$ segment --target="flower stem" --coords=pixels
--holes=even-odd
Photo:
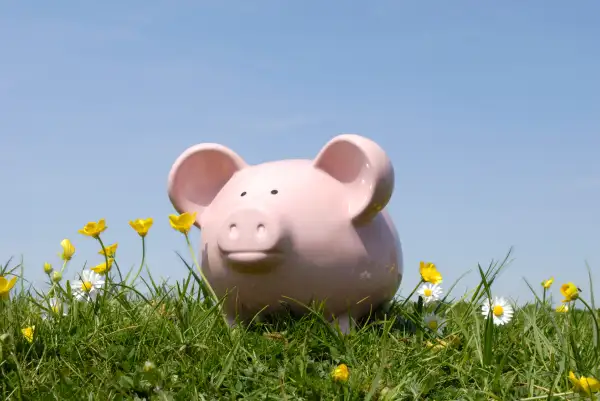
[[[412,296],[416,291],[419,287],[424,281],[422,278],[412,291],[405,299],[401,305],[401,307],[404,307],[405,305]]]
[[[546,303],[546,294],[547,290],[544,286],[543,293],[542,302],[542,306],[545,307]]]
[[[63,265],[60,272],[62,274],[64,271],[68,263],[68,261],[66,258],[63,263]]]
[[[108,268],[109,266],[108,261],[108,257],[105,246],[104,245],[99,235],[96,237],[100,244],[104,255],[106,265],[106,276],[108,280],[108,278]],[[124,281],[120,270],[118,266],[119,265],[116,265],[118,273],[120,278],[120,282]],[[108,284],[108,281],[107,279],[106,281]]]
[[[194,263],[202,278],[203,283],[201,283],[201,287],[203,290],[205,297],[210,296],[215,304],[215,306],[218,302],[218,299],[214,291],[208,282],[203,272],[198,263],[197,258],[190,241],[189,237],[186,232],[185,236],[187,245],[188,245],[188,249],[192,257]],[[206,289],[210,290],[210,294],[206,294]]]
[[[52,283],[51,287],[47,295],[54,294],[55,287],[57,286],[57,283],[53,281],[50,273],[47,275]],[[66,268],[66,267],[68,263],[68,259],[65,259],[61,268],[60,272],[61,276],[62,274]]]
[[[134,286],[133,285],[135,281],[138,277],[139,276],[144,265],[146,252],[145,239],[145,237],[143,236],[141,237],[142,241],[142,257],[139,269],[138,270],[134,277],[132,279],[130,286]]]
[[[113,256],[113,262],[111,263],[115,264],[115,265],[117,269],[117,271],[120,271],[120,267],[117,262],[116,257]],[[126,276],[125,280],[127,278]]]
[[[102,301],[104,305],[107,296],[109,285],[109,280],[110,280],[108,268],[108,256],[106,252],[106,249],[99,235],[96,238],[99,242],[102,248],[105,260],[106,265],[105,276],[104,291],[102,295]],[[97,311],[98,303],[97,301],[95,304],[95,312]],[[119,274],[120,276],[120,272],[119,270]],[[122,281],[122,276],[121,279]]]
[[[595,312],[586,301],[581,298],[579,298],[579,299],[590,312],[590,315],[591,313],[595,328],[595,334],[594,336],[596,356],[597,358],[600,345],[598,338],[600,335],[600,330],[596,316]]]

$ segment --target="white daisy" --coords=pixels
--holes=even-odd
[[[422,285],[418,290],[418,294],[423,298],[424,304],[428,304],[439,299],[442,294],[442,288],[438,284],[434,284],[427,282]]]
[[[48,305],[51,312],[43,311],[42,315],[42,319],[45,320],[50,317],[60,315],[62,311],[62,316],[66,316],[68,311],[68,305],[64,304],[57,298],[52,298],[48,301]]]
[[[84,300],[89,301],[94,299],[97,294],[98,290],[104,286],[105,282],[101,275],[91,270],[86,270],[81,273],[80,280],[73,281],[72,286],[74,296],[78,300]]]
[[[508,323],[512,319],[514,311],[512,306],[505,299],[501,297],[496,297],[493,302],[490,298],[483,304],[482,309],[482,314],[487,317],[491,311],[492,315],[494,324],[499,325],[503,325]]]
[[[441,335],[446,324],[446,320],[439,316],[432,313],[425,315],[424,320],[425,326],[432,331],[439,335]]]

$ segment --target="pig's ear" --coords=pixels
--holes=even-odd
[[[394,188],[394,172],[393,167],[385,152],[378,144],[367,138],[358,135],[344,134],[335,137],[325,145],[314,160],[314,166],[328,174],[346,186],[348,193],[348,205],[350,216],[356,224],[363,224],[368,222],[372,219],[386,206],[390,199]]]
[[[175,209],[180,213],[189,212],[189,213],[198,212],[195,225],[201,229],[203,211],[211,204],[215,197],[236,172],[248,166],[244,160],[237,154],[228,148],[218,144],[206,143],[193,146],[184,151],[176,160],[171,169],[168,179],[168,195]]]

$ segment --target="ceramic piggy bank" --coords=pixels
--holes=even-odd
[[[356,135],[347,134],[333,137],[312,160],[297,159],[274,161],[250,166],[233,150],[218,144],[208,143],[192,146],[181,154],[172,167],[168,181],[169,198],[177,212],[197,212],[196,226],[201,229],[201,267],[207,280],[219,298],[226,296],[223,309],[230,324],[251,319],[260,311],[267,314],[283,308],[282,300],[293,314],[307,312],[306,306],[315,301],[322,304],[327,318],[344,333],[348,332],[352,319],[359,319],[393,298],[400,284],[403,271],[402,250],[394,224],[385,209],[394,189],[394,169],[384,150],[370,139]]]

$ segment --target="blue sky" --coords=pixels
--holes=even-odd
[[[76,233],[87,221],[107,218],[106,243],[119,242],[119,264],[126,269],[140,262],[140,240],[128,225],[129,219],[151,217],[156,221],[148,237],[148,264],[156,275],[180,280],[187,272],[174,251],[186,252],[183,238],[169,227],[167,216],[173,212],[166,193],[166,177],[175,158],[191,144],[216,141],[231,147],[251,163],[291,157],[312,158],[331,137],[342,132],[360,133],[377,141],[387,150],[396,170],[396,190],[389,207],[400,234],[404,252],[405,276],[400,292],[406,295],[417,282],[419,260],[434,261],[444,275],[444,289],[471,269],[454,292],[458,296],[478,282],[476,267],[504,257],[512,245],[514,260],[495,285],[495,294],[526,301],[532,299],[523,278],[539,288],[540,281],[554,274],[557,282],[575,281],[589,297],[586,261],[599,272],[600,260],[600,100],[599,3],[590,0],[571,3],[556,1],[500,2],[301,1],[272,1],[176,2],[102,2],[101,6],[87,3],[5,2],[0,9],[0,34],[3,40],[0,68],[0,227],[0,260],[24,257],[26,278],[41,286],[43,261],[59,264],[60,240],[70,238],[78,249],[67,277],[83,266],[102,262],[95,242]],[[555,300],[560,299],[557,284],[553,289]],[[594,282],[600,288],[599,273]]]

